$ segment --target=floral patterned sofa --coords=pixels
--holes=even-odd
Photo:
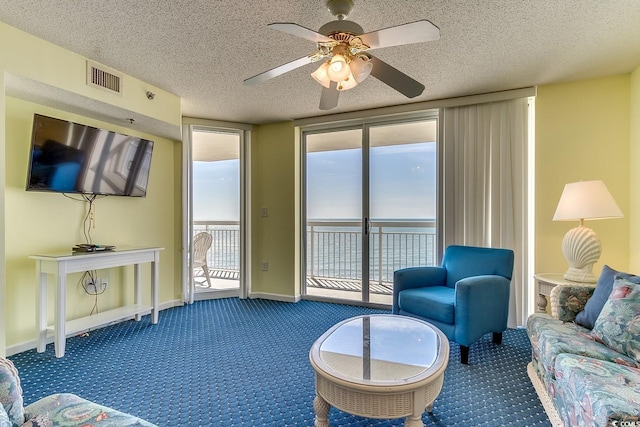
[[[640,277],[618,272],[605,265],[596,287],[580,284],[555,287],[551,294],[552,316],[537,313],[530,316],[527,323],[527,330],[532,346],[532,361],[528,367],[528,373],[553,426],[601,426],[640,425],[640,283]]]
[[[50,395],[24,407],[18,372],[11,361],[0,357],[0,427],[52,427],[57,426],[74,427],[106,427],[129,426],[154,427],[154,425],[138,418],[89,401],[68,393]]]

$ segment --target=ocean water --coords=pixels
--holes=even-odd
[[[376,281],[391,282],[395,270],[407,267],[436,265],[437,247],[435,220],[394,220],[392,221],[376,221],[370,230],[369,248],[370,252],[370,279]],[[307,275],[312,276],[358,280],[362,280],[362,227],[360,223],[347,220],[322,220],[309,222],[307,228]],[[196,225],[193,232],[208,231],[212,233],[213,240],[209,255],[209,266],[214,269],[239,270],[239,258],[240,248],[239,229],[237,225],[217,225],[212,222],[206,225]]]
[[[436,228],[432,227],[374,227],[370,231],[369,247],[370,255],[369,267],[371,280],[386,282],[392,282],[394,270],[407,267],[435,265],[437,254]],[[362,280],[362,232],[361,227],[319,226],[307,231],[307,274],[313,276],[338,278],[358,280]]]

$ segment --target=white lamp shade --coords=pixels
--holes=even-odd
[[[358,57],[351,61],[350,66],[352,74],[355,78],[356,82],[360,83],[368,77],[374,65],[371,62],[360,57]]]
[[[327,73],[329,68],[329,62],[324,62],[318,69],[310,74],[318,83],[327,88],[329,88],[330,84],[330,80]]]
[[[338,82],[337,89],[340,90],[347,90],[351,89],[357,85],[358,84],[352,73],[349,73],[349,76],[344,80],[340,82]]]
[[[583,181],[566,184],[562,194],[553,218],[554,221],[566,221],[573,220],[618,218],[623,217],[622,212],[616,203],[601,179],[591,181]]]
[[[333,81],[338,82],[345,80],[350,75],[351,71],[346,61],[345,57],[339,54],[335,54],[331,60],[329,66],[327,73],[329,78]]]

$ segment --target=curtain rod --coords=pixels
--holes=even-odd
[[[182,124],[187,125],[206,126],[226,129],[252,131],[253,129],[253,125],[244,123],[226,121],[207,119],[190,117],[182,116]]]
[[[337,122],[382,116],[401,115],[427,110],[485,103],[536,96],[537,90],[537,86],[524,88],[481,94],[419,102],[386,107],[320,116],[298,119],[293,121],[294,126],[301,127],[332,122]]]

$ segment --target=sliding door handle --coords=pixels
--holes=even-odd
[[[366,217],[364,219],[364,234],[369,236],[371,228],[371,224],[370,220]]]

